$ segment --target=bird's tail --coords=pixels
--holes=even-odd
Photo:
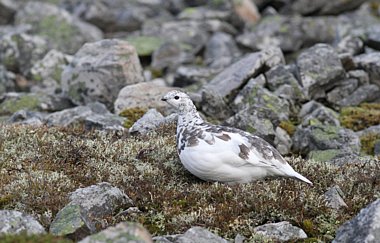
[[[305,177],[298,173],[294,171],[294,173],[292,175],[293,177],[299,180],[309,184],[312,185],[313,185],[313,183]]]

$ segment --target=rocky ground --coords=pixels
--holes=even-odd
[[[230,0],[130,0],[48,0],[42,1],[0,0],[0,242],[102,242],[118,240],[140,242],[375,242],[379,239],[380,183],[380,6],[377,1],[353,0]],[[171,89],[182,89],[188,92],[205,118],[212,122],[241,128],[262,137],[275,146],[294,168],[314,182],[313,188],[292,180],[268,180],[234,186],[200,181],[183,169],[176,154],[175,145],[175,116],[172,109],[158,99]]]

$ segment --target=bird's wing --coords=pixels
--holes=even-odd
[[[220,126],[215,126],[211,129],[205,130],[209,133],[208,138],[213,137],[217,143],[220,150],[228,150],[235,154],[236,160],[232,161],[235,163],[250,164],[254,166],[281,168],[287,165],[287,163],[276,149],[267,142],[261,138],[250,134],[241,130],[235,128]]]

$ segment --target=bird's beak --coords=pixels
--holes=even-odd
[[[168,100],[164,97],[162,97],[161,99],[162,101],[166,101]]]

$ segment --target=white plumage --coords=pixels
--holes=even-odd
[[[238,129],[230,127],[214,125],[206,122],[201,118],[189,96],[183,92],[177,91],[171,91],[161,98],[177,109],[178,116],[177,131],[177,146],[180,159],[185,168],[198,177],[207,181],[216,181],[228,183],[244,183],[249,182],[267,177],[290,177],[295,178],[312,185],[312,182],[295,171],[285,160],[279,153],[279,152],[263,139]]]

